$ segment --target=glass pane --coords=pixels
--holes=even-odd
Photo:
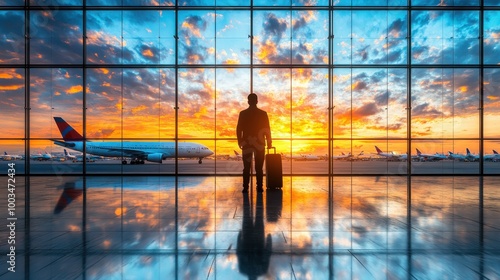
[[[428,0],[413,0],[412,2],[412,6],[479,6],[480,0],[434,0],[430,1]]]
[[[25,40],[24,36],[25,32],[24,29],[25,23],[24,12],[20,11],[0,11],[0,33],[3,34],[0,40],[0,49],[2,50],[0,53],[0,64],[23,64],[25,61]]]
[[[273,139],[283,138],[283,140],[290,138],[291,134],[291,87],[291,69],[254,69],[253,76],[254,86],[253,91],[258,95],[259,99],[258,107],[268,112],[272,135]]]
[[[212,11],[179,11],[179,21],[178,25],[179,39],[178,45],[179,51],[179,64],[215,64],[215,24],[216,14]]]
[[[484,69],[484,97],[483,101],[484,107],[484,137],[491,138],[500,138],[500,131],[498,128],[498,120],[500,120],[500,69]]]
[[[87,28],[86,32],[87,40],[86,39],[87,47],[87,62],[91,64],[120,64],[124,56],[129,58],[133,55],[129,52],[123,52],[122,48],[123,44],[122,35],[122,22],[123,20],[121,12],[117,11],[87,11]]]
[[[215,0],[178,0],[178,6],[214,6],[215,4]]]
[[[333,33],[334,37],[333,42],[333,63],[338,64],[350,64],[352,60],[352,38],[353,34],[352,29],[352,11],[342,11],[334,10],[333,13]]]
[[[250,0],[216,0],[216,5],[219,6],[250,6]]]
[[[475,138],[479,136],[479,111],[477,110],[479,105],[479,71],[476,69],[416,69],[413,71],[412,84],[412,131],[413,137],[431,137],[435,138],[446,137],[468,137]]]
[[[25,0],[0,0],[0,6],[24,6]]]
[[[292,6],[327,6],[329,5],[329,1],[327,0],[292,0]]]
[[[83,0],[30,0],[30,5],[33,6],[82,6]]]
[[[124,57],[124,63],[139,64],[158,64],[160,61],[160,57],[164,51],[161,48],[159,38],[160,38],[160,12],[156,11],[123,11],[123,21],[127,23],[123,25],[123,41],[124,53],[129,54]],[[167,22],[161,22],[167,31],[168,30],[173,28],[173,24],[169,26],[165,26]]]
[[[38,64],[81,64],[83,57],[83,46],[82,42],[83,30],[83,13],[80,11],[32,11],[30,19],[30,55],[31,63]]]
[[[0,68],[0,118],[2,121],[2,130],[0,130],[0,138],[20,138],[24,137],[25,133],[24,129],[25,125],[24,111],[25,103],[25,82],[24,69]]]
[[[328,69],[292,69],[292,138],[320,138],[327,139],[328,137]],[[319,153],[322,155],[328,151],[325,149]]]
[[[82,78],[82,69],[70,68],[41,68],[37,69],[30,69],[30,136],[34,138],[42,138],[61,139],[62,135],[55,122],[54,117],[61,117],[70,123],[74,129],[82,133],[82,127],[83,123],[82,116],[83,89]]]
[[[490,141],[484,141],[484,153],[483,157],[484,163],[484,173],[487,174],[500,174],[500,170],[499,166],[500,162],[500,148],[498,144],[498,140],[494,140]]]
[[[328,39],[329,25],[328,12],[324,11],[294,11],[292,14],[292,64],[327,64],[329,59],[328,56]]]
[[[216,104],[217,112],[216,116],[217,120],[216,135],[219,138],[236,138],[236,127],[240,110],[248,108],[247,97],[250,93],[250,73],[249,69],[239,69],[227,68],[225,69],[216,69]],[[232,149],[219,151],[223,153],[234,155]],[[237,142],[233,149],[238,147]]]
[[[123,137],[122,128],[122,77],[122,70],[118,68],[98,68],[94,69],[88,69],[86,72],[87,90],[86,103],[87,110],[86,115],[87,120],[86,125],[87,138],[91,140],[96,139],[119,138]]]
[[[484,64],[493,64],[497,65],[500,64],[500,40],[499,36],[500,24],[500,11],[484,11],[484,34],[483,32],[484,39],[484,45],[483,49],[484,53]]]
[[[287,6],[291,5],[291,0],[254,0],[253,3],[254,6]]]
[[[214,69],[193,68],[195,69],[179,69],[178,79],[179,85],[179,112],[178,117],[179,137],[184,138],[203,138],[214,137],[215,133],[215,73]]]
[[[218,11],[216,21],[216,64],[249,64],[250,62],[250,13],[247,11]]]
[[[254,11],[254,24],[253,28],[254,36],[253,41],[254,55],[253,60],[255,64],[287,64],[291,62],[291,13],[288,11]]]

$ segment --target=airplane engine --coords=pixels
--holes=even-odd
[[[160,153],[155,153],[151,154],[148,154],[147,159],[149,161],[153,162],[162,163],[162,161],[164,158],[164,154]]]

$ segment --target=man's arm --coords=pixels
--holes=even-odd
[[[242,132],[241,115],[241,111],[238,118],[238,120],[236,130],[238,145],[241,149],[242,147]]]
[[[266,131],[266,135],[267,145],[268,148],[272,147],[272,139],[270,126],[269,121],[269,119],[266,111],[265,116],[265,122],[267,127]]]

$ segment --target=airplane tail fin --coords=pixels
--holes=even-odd
[[[4,155],[8,155],[6,151],[4,151]]]
[[[417,148],[416,149],[417,155],[420,156],[422,154],[420,150]]]
[[[236,156],[238,156],[240,154],[235,150],[233,150]]]
[[[64,140],[67,141],[82,141],[83,137],[70,125],[64,120],[60,117],[54,117],[54,119]]]
[[[377,153],[378,154],[382,153],[382,149],[381,151],[377,146],[375,146]]]
[[[66,149],[64,149],[64,155],[67,156],[68,156],[68,153]]]
[[[494,155],[495,154],[500,154],[495,150],[493,150]]]
[[[469,149],[467,147],[466,150],[467,155],[470,155],[471,154]]]
[[[449,155],[453,155],[454,153],[450,151],[448,151]]]

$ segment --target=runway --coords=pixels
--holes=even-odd
[[[102,160],[86,163],[86,174],[165,174],[176,174],[175,160],[166,160],[161,164],[148,162],[144,164],[134,165],[122,165],[119,160]],[[407,162],[375,161],[332,161],[332,174],[337,175],[349,174],[396,175],[407,175]],[[237,175],[242,173],[242,161],[204,159],[201,165],[196,159],[178,160],[177,174],[198,175]],[[411,162],[411,174],[479,174],[479,162],[463,162],[448,160],[436,162]],[[29,173],[44,175],[83,174],[83,163],[64,162],[52,161],[45,162],[31,161]],[[291,161],[283,160],[283,175],[328,175],[329,161]],[[0,172],[6,176],[9,162],[15,162],[16,174],[25,174],[25,162],[19,161],[3,161],[1,167]],[[500,162],[484,162],[484,174],[500,174]]]

